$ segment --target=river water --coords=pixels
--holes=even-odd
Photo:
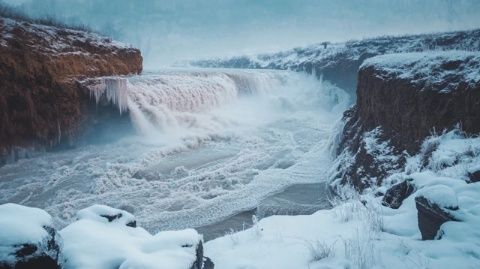
[[[137,216],[139,225],[153,232],[166,229],[180,229],[188,227],[201,227],[208,233],[218,233],[219,228],[211,226],[223,222],[227,225],[232,217],[270,203],[283,215],[286,211],[274,201],[285,189],[293,202],[284,207],[293,213],[302,211],[306,205],[302,199],[313,194],[298,186],[323,182],[330,164],[329,144],[335,131],[335,124],[349,103],[348,95],[340,89],[307,75],[288,71],[256,70],[201,70],[169,70],[126,78],[109,78],[92,88],[92,98],[106,98],[123,113],[128,113],[136,132],[111,143],[92,144],[58,152],[49,152],[0,167],[0,203],[12,202],[45,209],[53,216],[58,226],[62,227],[73,221],[78,210],[93,204],[104,204],[127,210]],[[320,197],[324,188],[318,188]]]

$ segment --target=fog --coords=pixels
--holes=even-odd
[[[85,24],[98,31],[140,48],[144,56],[146,69],[170,65],[182,60],[276,51],[323,41],[342,41],[380,35],[433,32],[475,28],[480,26],[480,0],[348,0],[344,1],[324,0],[213,0],[208,1],[192,0],[137,0],[4,0],[4,2],[18,6],[33,16],[52,16],[70,23]]]

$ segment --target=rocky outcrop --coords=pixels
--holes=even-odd
[[[24,269],[33,268],[56,269],[60,268],[60,257],[61,239],[52,225],[52,219],[47,213],[40,209],[30,208],[14,204],[5,204],[0,206],[0,216],[2,216],[0,223],[0,268],[5,269]]]
[[[402,182],[394,185],[387,190],[382,200],[382,205],[395,209],[397,209],[402,205],[403,201],[413,193],[415,189],[414,185],[408,181],[406,180]]]
[[[366,60],[359,70],[356,105],[344,115],[346,123],[341,136],[337,154],[348,156],[351,161],[345,166],[339,168],[336,177],[341,177],[343,183],[350,182],[358,189],[362,190],[374,184],[381,184],[383,179],[403,165],[405,154],[417,154],[424,139],[433,133],[452,129],[457,127],[467,134],[471,135],[480,134],[480,75],[480,54],[472,52],[447,51],[441,52],[398,54],[379,56]],[[365,182],[364,177],[375,178],[375,182]],[[371,151],[371,148],[380,148],[384,150]],[[371,139],[373,133],[375,139]]]
[[[466,183],[473,183],[480,182],[480,167],[476,167],[476,169],[470,169],[472,170],[468,172],[468,182]]]
[[[431,189],[429,195],[420,195],[415,198],[415,202],[418,214],[418,225],[422,236],[422,240],[427,240],[440,239],[442,236],[442,232],[440,229],[442,224],[448,221],[459,221],[454,217],[453,213],[459,209],[454,193],[446,186],[439,185]],[[452,200],[454,201],[446,204],[444,200],[448,201]]]
[[[365,59],[379,55],[403,52],[418,52],[432,50],[459,50],[480,51],[480,30],[471,30],[446,33],[400,36],[390,36],[366,39],[341,43],[323,43],[273,54],[264,54],[252,56],[243,56],[224,59],[214,59],[190,62],[193,66],[205,67],[262,68],[302,71],[320,76],[342,88],[354,95],[357,87],[357,71]]]
[[[93,33],[41,25],[4,18],[0,18],[0,76],[2,80],[0,88],[0,164],[5,162],[8,158],[16,159],[20,149],[47,149],[60,145],[71,145],[90,124],[96,121],[97,106],[90,97],[90,93],[81,87],[78,81],[89,77],[136,74],[142,72],[142,58],[139,50],[129,47]]]

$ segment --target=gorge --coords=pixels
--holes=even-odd
[[[90,31],[2,16],[0,24],[0,268],[199,269],[223,268],[477,268],[480,264],[480,236],[476,230],[480,222],[480,139],[480,30],[371,38],[355,41],[319,44],[276,53],[189,61],[188,65],[143,71],[141,51]]]

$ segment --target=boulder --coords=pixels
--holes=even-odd
[[[440,229],[442,224],[448,221],[458,221],[453,214],[453,213],[459,209],[458,206],[455,195],[451,189],[442,185],[439,185],[423,190],[422,194],[416,197],[415,201],[418,214],[418,225],[422,236],[422,240],[427,240],[440,239],[443,233]]]
[[[479,170],[471,171],[468,173],[468,179],[469,177],[468,183],[473,183],[480,182],[480,167],[477,169]]]
[[[61,239],[52,225],[52,219],[50,215],[41,209],[31,208],[15,204],[4,204],[0,206],[0,246],[0,268],[5,269],[56,269],[61,268],[59,259],[61,248]]]
[[[406,180],[402,182],[394,185],[387,190],[384,196],[382,201],[382,205],[395,209],[397,209],[401,206],[403,201],[412,194],[415,189],[414,185],[410,182],[410,181]]]
[[[137,222],[134,216],[130,213],[124,210],[118,209],[103,205],[98,205],[96,204],[84,209],[80,210],[77,214],[79,220],[84,219],[94,220],[105,223],[111,223],[123,225],[134,228],[137,227]]]
[[[118,269],[130,268],[159,269],[196,269],[213,268],[213,263],[204,257],[203,238],[197,231],[190,229],[175,231],[163,231],[153,234],[138,226],[135,217],[129,212],[103,205],[94,205],[81,210],[77,214],[78,220],[64,228],[60,233],[64,239],[63,255],[66,259],[65,266],[69,268],[86,269],[93,268]]]

